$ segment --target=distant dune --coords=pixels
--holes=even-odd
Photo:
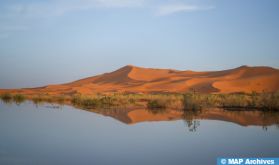
[[[279,90],[279,70],[271,67],[254,67],[242,66],[234,69],[219,71],[198,72],[192,71],[183,71],[168,69],[161,69],[145,68],[128,65],[115,71],[83,79],[69,83],[56,85],[50,85],[36,88],[12,89],[8,90],[1,89],[0,93],[9,92],[13,93],[34,94],[47,94],[51,95],[68,94],[82,94],[107,93],[119,92],[126,93],[184,93],[188,91],[194,91],[204,93],[231,93],[246,92],[246,93],[254,91],[259,92],[275,92]]]

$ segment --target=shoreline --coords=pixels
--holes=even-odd
[[[4,93],[0,94],[0,99],[4,102],[12,102],[19,103],[23,102],[27,100],[33,101],[35,104],[43,102],[51,103],[66,104],[87,109],[96,108],[104,109],[117,108],[127,109],[134,108],[144,108],[152,110],[161,109],[191,110],[199,110],[207,108],[218,108],[227,110],[232,111],[279,111],[279,92],[271,93],[245,93],[223,94],[207,94],[197,93],[176,94],[127,94],[115,93],[107,95],[108,94],[84,95],[53,95],[41,94],[32,95],[17,93]]]

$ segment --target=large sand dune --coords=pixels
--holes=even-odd
[[[250,92],[254,91],[259,92],[275,92],[279,90],[279,70],[269,67],[253,67],[243,66],[233,69],[221,71],[200,72],[190,71],[181,71],[169,69],[161,69],[143,68],[129,65],[112,72],[83,79],[66,84],[52,85],[37,88],[0,90],[0,93],[9,92],[17,92],[27,94],[48,94],[52,95],[63,94],[83,94],[106,93],[118,92],[135,93],[155,93],[160,92],[183,93],[189,91],[193,91],[205,93],[225,93],[246,92]]]

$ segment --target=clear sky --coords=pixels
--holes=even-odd
[[[0,88],[11,88],[40,86],[48,84],[62,83],[114,70],[128,64],[145,67],[164,68],[170,68],[184,70],[217,70],[233,68],[242,65],[264,65],[279,68],[279,0],[273,0],[23,0],[0,0]]]

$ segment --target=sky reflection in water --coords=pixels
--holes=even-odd
[[[77,109],[67,106],[52,108],[49,104],[35,106],[30,102],[26,102],[20,105],[0,103],[0,164],[114,164],[215,164],[217,157],[228,157],[232,156],[247,157],[278,157],[279,149],[279,133],[277,117],[272,119],[273,124],[268,121],[264,121],[267,125],[256,124],[268,119],[267,117],[264,118],[250,119],[242,114],[239,114],[247,118],[245,122],[243,118],[236,122],[232,121],[233,117],[240,115],[233,112],[229,115],[223,116],[229,121],[221,121],[217,113],[206,114],[195,116],[181,120],[176,119],[172,116],[171,121],[137,122],[126,123],[117,118],[105,117],[104,115]],[[130,112],[131,121],[137,120]],[[278,114],[273,114],[269,116],[278,116]],[[220,120],[209,120],[214,118]]]

